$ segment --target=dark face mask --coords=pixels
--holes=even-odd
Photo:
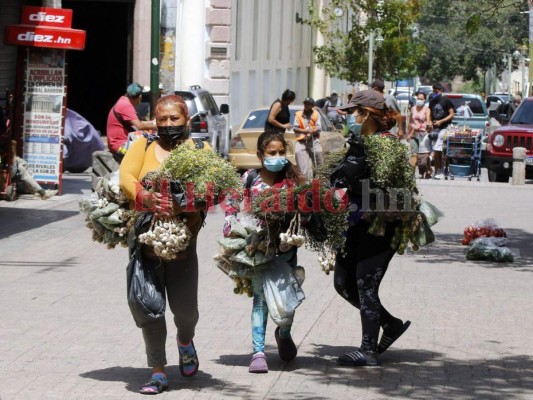
[[[432,103],[439,101],[441,97],[441,93],[435,92],[431,94],[430,102],[434,102]]]
[[[163,145],[170,146],[174,146],[180,141],[186,139],[187,136],[186,133],[185,125],[178,126],[158,126],[157,131],[159,138]]]

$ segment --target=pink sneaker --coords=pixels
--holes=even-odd
[[[249,368],[249,372],[252,373],[268,373],[268,367],[266,357],[264,353],[262,352],[258,352],[253,355]]]

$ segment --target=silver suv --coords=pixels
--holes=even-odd
[[[175,94],[181,96],[186,102],[191,119],[189,128],[191,137],[197,139],[201,139],[209,142],[214,151],[225,157],[229,153],[230,133],[224,114],[229,114],[229,105],[223,104],[219,108],[210,92],[197,85],[193,85],[187,90],[181,90],[175,91]]]

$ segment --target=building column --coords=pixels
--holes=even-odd
[[[192,85],[197,85],[204,86],[205,66],[205,49],[206,45],[205,28],[205,19],[206,9],[205,2],[201,0],[182,0],[181,21],[178,21],[179,30],[179,34],[176,41],[180,47],[177,53],[176,71],[179,67],[179,76],[176,76],[176,89],[185,89]]]

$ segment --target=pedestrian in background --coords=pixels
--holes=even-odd
[[[130,206],[142,205],[143,209],[155,209],[155,214],[163,217],[176,216],[185,212],[185,208],[177,204],[167,195],[142,189],[140,182],[147,173],[157,170],[162,162],[169,157],[171,151],[178,146],[182,145],[194,147],[194,142],[188,138],[186,127],[189,119],[187,106],[180,96],[170,95],[160,99],[155,108],[158,133],[158,139],[149,144],[146,137],[142,136],[134,142],[126,154],[120,168],[120,185],[130,202]],[[186,213],[186,224],[192,235],[189,247],[178,258],[171,260],[162,260],[146,245],[141,245],[142,259],[146,266],[153,269],[168,299],[169,306],[174,316],[174,323],[177,329],[177,343],[180,361],[180,372],[185,377],[191,377],[198,371],[199,363],[193,340],[199,316],[197,296],[198,286],[198,261],[196,249],[196,239],[203,222],[202,211],[196,211]],[[145,344],[148,366],[152,367],[151,379],[140,388],[141,394],[156,394],[168,389],[168,380],[164,369],[167,363],[165,347],[167,332],[165,319],[163,317],[141,327]]]
[[[433,84],[433,92],[429,100],[429,107],[431,112],[432,130],[430,135],[432,148],[433,151],[432,156],[434,160],[435,172],[434,179],[443,179],[443,140],[446,129],[451,122],[455,115],[454,107],[450,100],[443,95],[443,86],[439,83]]]
[[[322,108],[326,115],[329,120],[334,125],[338,124],[342,122],[342,114],[337,113],[337,108],[343,106],[342,102],[339,98],[337,92],[332,92],[328,99],[325,103]]]
[[[149,130],[155,129],[156,125],[156,121],[141,121],[138,116],[135,107],[141,102],[143,87],[137,83],[132,83],[127,87],[126,94],[120,97],[108,114],[107,125],[107,141],[109,150],[114,156],[116,160],[120,162],[126,153],[129,147],[129,134],[136,131]]]
[[[403,121],[402,119],[401,110],[397,101],[395,97],[389,94],[384,94],[384,88],[385,86],[383,80],[378,79],[371,83],[371,89],[380,92],[384,98],[385,104],[389,109],[396,112],[396,125],[391,128],[390,132],[398,137],[401,141],[404,137]]]
[[[308,181],[312,181],[314,174],[314,169],[323,162],[323,153],[320,141],[320,133],[322,129],[320,114],[314,107],[315,103],[313,98],[308,97],[303,101],[304,109],[296,112],[293,124],[293,130],[295,134],[296,141],[295,146],[295,151],[296,163],[302,174]]]
[[[411,109],[407,136],[410,144],[411,154],[416,154],[416,164],[418,167],[420,177],[428,179],[432,177],[431,168],[430,153],[432,152],[431,141],[428,132],[428,128],[431,128],[431,120],[430,109],[425,105],[426,99],[426,94],[422,92],[418,92],[415,94],[416,98],[416,105]]]
[[[10,144],[11,146],[11,152],[12,158],[8,164],[8,168],[10,176],[11,182],[16,185],[17,181],[21,181],[25,193],[34,194],[32,195],[39,196],[42,200],[46,200],[54,196],[58,193],[58,190],[46,189],[40,186],[29,171],[28,164],[24,159],[16,155],[17,143],[16,141],[12,140]]]
[[[334,276],[334,286],[339,295],[360,311],[362,331],[361,345],[353,351],[339,357],[338,364],[349,366],[378,366],[378,356],[388,349],[405,331],[410,326],[410,321],[405,322],[391,315],[382,305],[379,295],[380,284],[397,249],[391,247],[391,240],[394,234],[395,223],[389,223],[384,236],[376,236],[369,233],[370,223],[362,218],[362,192],[355,192],[360,185],[354,182],[352,189],[347,191],[350,203],[357,206],[349,217],[350,225],[346,235],[345,252],[337,254]],[[387,135],[396,122],[396,112],[388,109],[385,104],[383,96],[377,91],[371,89],[357,92],[345,109],[351,112],[350,117],[354,119],[351,141],[364,145],[361,140],[361,136],[374,135]],[[371,177],[367,168],[361,175],[353,178],[359,182]],[[366,150],[358,155],[360,161],[365,158]],[[384,330],[378,344],[380,328]]]
[[[289,105],[293,103],[296,97],[296,93],[288,89],[283,92],[281,99],[276,99],[270,108],[269,114],[266,121],[265,126],[265,131],[272,130],[284,133],[286,130],[291,128],[290,120],[290,116]]]

